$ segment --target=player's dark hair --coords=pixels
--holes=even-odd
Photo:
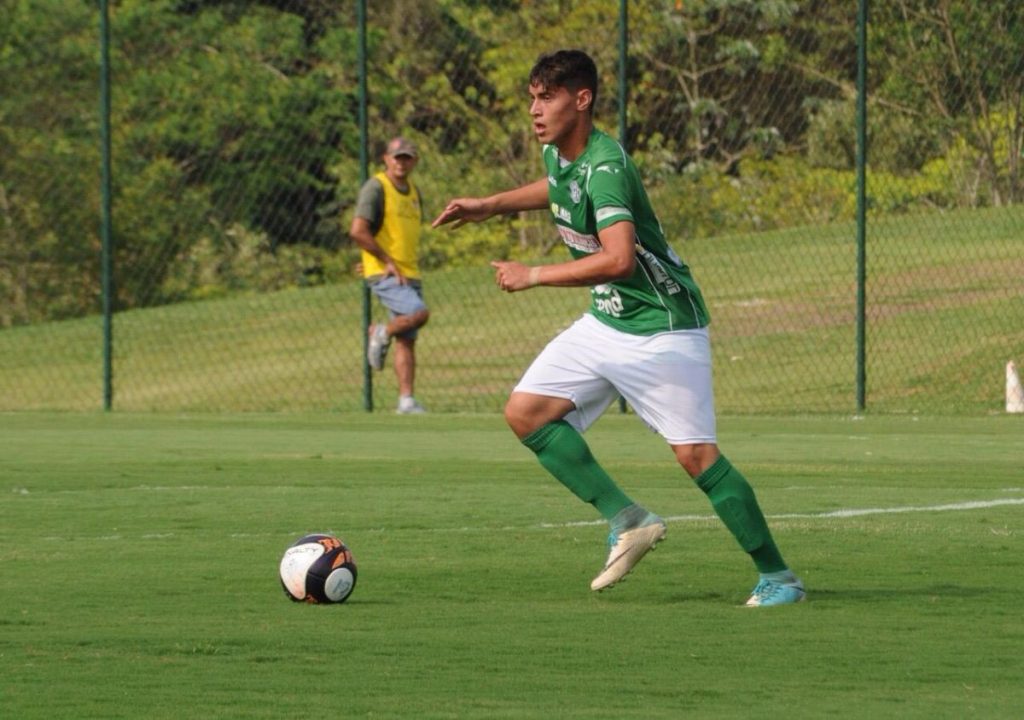
[[[588,54],[580,50],[560,50],[552,53],[542,54],[535,63],[529,75],[529,84],[548,88],[563,87],[573,93],[582,88],[591,90],[592,99],[589,109],[592,113],[597,98],[598,84],[598,76],[595,63]]]

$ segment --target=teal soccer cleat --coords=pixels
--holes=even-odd
[[[761,579],[755,587],[750,597],[745,603],[745,607],[768,607],[780,605],[797,603],[803,601],[806,595],[802,581],[797,577],[792,582],[782,583],[765,579]]]

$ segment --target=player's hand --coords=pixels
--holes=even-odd
[[[530,276],[531,267],[512,261],[493,261],[489,264],[495,269],[495,281],[499,288],[507,292],[514,292],[527,289],[535,285]]]
[[[391,258],[388,258],[384,265],[384,276],[395,276],[400,285],[406,285],[408,281]]]
[[[433,221],[431,226],[435,228],[445,224],[452,223],[452,228],[457,228],[468,222],[478,222],[488,219],[493,213],[483,198],[458,198],[450,201],[441,213]]]

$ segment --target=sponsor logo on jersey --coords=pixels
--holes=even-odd
[[[571,222],[571,214],[569,210],[561,207],[556,203],[551,203],[551,212],[556,218],[565,222]]]
[[[600,284],[592,288],[592,298],[595,306],[598,311],[615,317],[621,317],[624,306],[621,296],[615,288],[608,284]]]
[[[675,279],[668,275],[664,267],[655,255],[638,243],[636,246],[637,253],[644,264],[649,270],[655,284],[662,285],[668,294],[673,295],[681,292],[682,288]]]
[[[595,169],[600,172],[600,171],[607,172],[614,175],[620,172],[620,168],[616,167],[606,166],[600,166]]]
[[[556,187],[558,186],[557,180],[553,175],[549,174],[548,177],[549,186]]]
[[[567,227],[560,225],[556,225],[559,233],[564,243],[568,246],[579,251],[591,254],[597,252],[601,249],[600,243],[595,236],[579,233]]]

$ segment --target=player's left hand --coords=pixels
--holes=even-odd
[[[530,267],[514,261],[491,261],[490,265],[495,269],[495,281],[499,288],[508,292],[514,292],[527,289],[533,286],[530,281]]]

